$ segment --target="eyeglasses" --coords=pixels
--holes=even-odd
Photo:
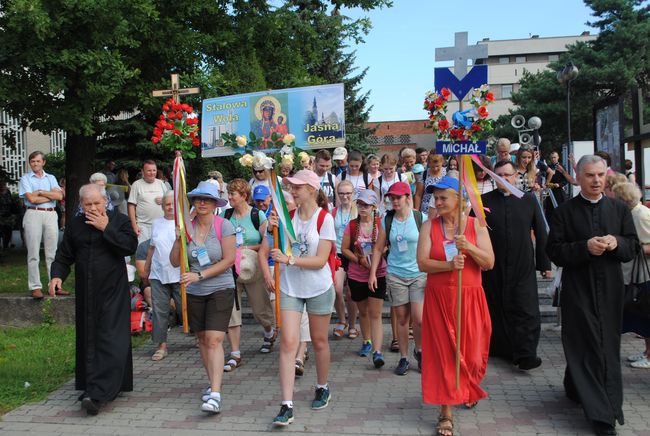
[[[263,169],[261,170],[253,170],[253,172],[257,174],[259,173],[263,173],[267,170]]]
[[[510,177],[514,175],[516,173],[500,173],[502,174],[496,173],[497,176],[502,177]]]
[[[353,192],[338,192],[338,195],[343,196],[348,196],[353,194]]]
[[[206,197],[194,197],[193,201],[197,203],[207,203],[213,200],[212,198]]]

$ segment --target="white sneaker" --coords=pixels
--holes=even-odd
[[[645,357],[640,360],[635,361],[630,363],[630,366],[634,368],[645,369],[650,369],[650,361]]]
[[[220,412],[221,400],[221,399],[216,397],[216,394],[215,394],[210,393],[210,397],[207,401],[202,404],[201,409],[204,412],[211,413],[215,414]]]
[[[203,402],[207,402],[209,400],[211,392],[211,388],[210,386],[202,392],[201,399]]]
[[[634,354],[627,357],[627,361],[629,362],[633,362],[641,360],[647,357],[645,355],[644,353],[640,353],[638,354]]]

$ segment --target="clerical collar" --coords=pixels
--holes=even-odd
[[[596,204],[600,201],[602,200],[603,196],[602,192],[597,200],[592,200],[585,197],[581,191],[580,193],[581,197],[585,200],[591,203],[592,204]]]

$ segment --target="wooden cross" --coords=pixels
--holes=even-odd
[[[179,88],[179,74],[171,74],[171,89],[165,90],[155,90],[151,93],[155,97],[167,97],[171,96],[174,102],[178,104],[180,101],[180,95],[191,95],[200,93],[200,88],[196,87],[190,88]]]
[[[467,74],[468,68],[468,60],[482,59],[488,57],[488,49],[486,45],[480,44],[473,46],[468,46],[468,32],[455,32],[455,47],[435,48],[435,61],[454,61],[454,74],[458,79],[462,79]]]

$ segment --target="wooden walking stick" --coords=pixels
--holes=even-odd
[[[274,265],[275,296],[275,308],[276,328],[281,328],[280,299],[280,269],[276,262]],[[273,244],[273,249],[279,249],[279,226],[274,226],[272,230],[274,243]],[[271,172],[272,189],[277,193],[277,178],[275,168],[273,168]],[[279,218],[279,212],[276,204],[273,201],[273,208],[278,216]]]
[[[458,276],[457,281],[457,300],[456,323],[456,373],[456,390],[460,389],[460,366],[461,344],[461,318],[462,310],[461,312],[462,298],[462,268],[457,271]],[[463,215],[464,203],[462,193],[462,176],[464,167],[463,163],[464,159],[460,158],[459,161],[459,171],[460,175],[458,183],[459,209],[459,215],[457,227],[457,236],[461,235],[462,219]],[[458,255],[462,254],[459,250]]]

